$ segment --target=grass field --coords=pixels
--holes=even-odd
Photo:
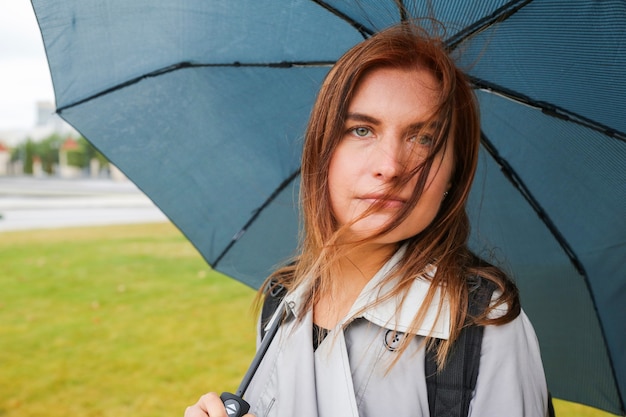
[[[174,227],[168,224],[156,224],[47,231],[0,233],[0,257],[3,271],[0,280],[0,416],[163,416],[182,415],[184,408],[207,390],[234,390],[246,369],[254,350],[254,320],[249,308],[254,292],[243,285],[212,272],[194,249]]]
[[[0,417],[60,416],[131,417],[182,416],[185,407],[207,390],[235,390],[252,357],[254,348],[254,318],[249,308],[254,292],[245,286],[211,271],[188,241],[170,223],[157,224],[0,233]],[[602,417],[610,415],[583,406],[556,400],[557,416]]]

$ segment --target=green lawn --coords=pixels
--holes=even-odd
[[[254,348],[254,317],[249,308],[255,292],[245,286],[212,271],[188,242],[171,224],[159,224],[0,233],[0,417],[59,416],[87,416],[136,417],[181,416],[186,406],[207,390],[235,390],[252,357]],[[558,416],[599,417],[610,415],[578,405],[556,400]]]
[[[0,234],[0,257],[2,268],[0,285],[0,416],[163,416],[182,415],[184,408],[207,390],[234,390],[246,369],[254,350],[254,319],[249,307],[255,292],[245,286],[211,271],[195,250],[171,224],[154,224]]]

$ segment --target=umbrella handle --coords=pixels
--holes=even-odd
[[[220,397],[224,405],[227,413],[229,417],[240,417],[247,413],[250,409],[250,405],[244,400],[240,397],[231,393],[225,392],[220,395]]]

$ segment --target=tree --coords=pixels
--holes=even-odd
[[[33,164],[34,156],[36,155],[35,150],[35,144],[29,137],[24,144],[20,146],[20,151],[21,158],[23,162],[23,172],[26,174],[33,174]]]
[[[109,163],[108,159],[103,155],[89,142],[82,136],[76,139],[70,137],[63,139],[59,134],[55,133],[36,143],[29,138],[17,146],[12,150],[11,161],[21,160],[23,163],[23,172],[26,174],[33,174],[33,161],[36,156],[41,160],[43,171],[49,174],[54,174],[54,167],[60,163],[60,151],[66,152],[68,165],[79,168],[85,168],[89,166],[90,162],[94,158],[98,160],[101,167],[106,167]],[[71,142],[67,143],[70,138]]]
[[[59,151],[62,141],[61,137],[55,133],[42,140],[35,145],[35,152],[41,159],[43,171],[49,174],[54,174],[54,166],[59,163]]]

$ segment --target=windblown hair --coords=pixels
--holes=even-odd
[[[495,325],[509,322],[519,315],[520,307],[517,288],[503,272],[472,253],[468,247],[470,224],[465,208],[476,168],[480,139],[479,115],[476,100],[466,76],[454,63],[441,39],[433,37],[413,23],[403,23],[378,33],[354,47],[341,57],[326,77],[311,113],[304,144],[301,173],[301,196],[303,231],[299,253],[294,263],[278,270],[269,278],[291,290],[305,283],[308,276],[315,277],[303,309],[311,309],[322,292],[332,287],[332,265],[350,249],[338,243],[347,226],[339,227],[331,209],[328,179],[330,161],[345,132],[344,124],[349,104],[360,82],[367,73],[379,68],[430,70],[440,85],[439,102],[430,122],[437,127],[431,151],[418,166],[407,170],[389,192],[399,189],[417,175],[417,184],[406,207],[374,237],[365,238],[351,246],[362,244],[399,226],[415,206],[427,184],[427,177],[435,159],[441,157],[448,141],[452,141],[454,167],[449,195],[445,198],[435,219],[421,232],[398,244],[406,244],[406,250],[399,266],[385,281],[394,280],[398,282],[389,296],[403,299],[415,278],[423,275],[430,265],[436,265],[437,269],[424,304],[412,322],[416,330],[424,318],[427,308],[440,288],[440,297],[449,299],[451,311],[451,335],[449,340],[438,345],[438,362],[441,367],[461,329],[469,323]],[[468,281],[477,276],[496,283],[499,289],[497,302],[480,317],[467,317],[469,287]],[[505,305],[506,313],[487,317],[492,308]],[[431,344],[434,339],[427,338],[426,343]],[[405,342],[400,351],[408,347]]]

